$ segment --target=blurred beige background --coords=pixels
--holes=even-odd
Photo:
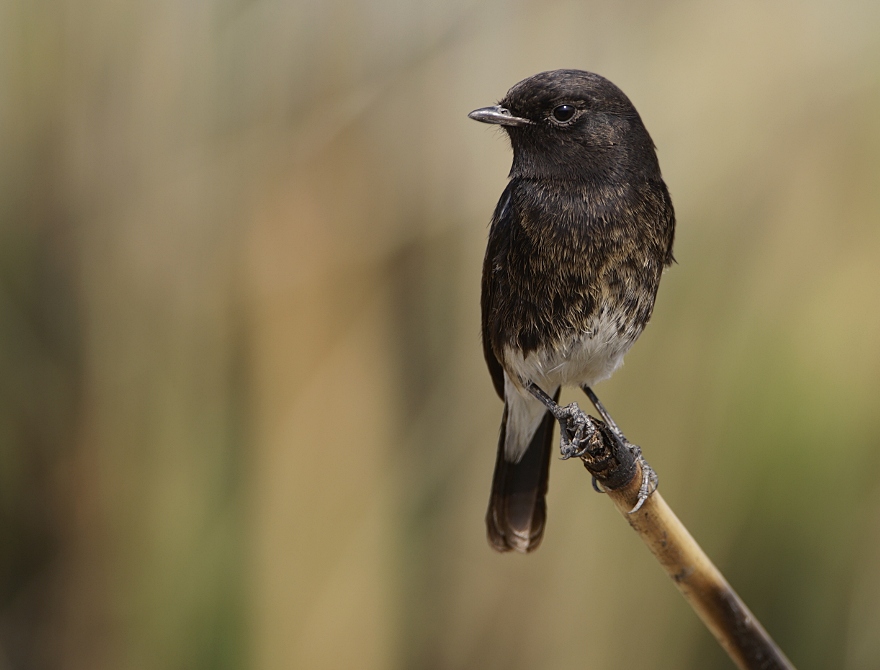
[[[635,536],[574,463],[553,463],[546,542],[533,556],[496,555],[485,544],[483,525],[501,410],[482,360],[479,339],[479,273],[489,217],[505,182],[510,152],[502,135],[465,117],[526,76],[557,67],[587,68],[609,77],[631,97],[653,136],[678,213],[677,264],[664,277],[654,319],[621,371],[597,391],[660,474],[664,495],[799,668],[880,668],[880,6],[875,0],[780,2],[450,2],[217,0],[137,3],[2,0],[0,18],[0,669],[575,668],[707,669],[732,667]]]

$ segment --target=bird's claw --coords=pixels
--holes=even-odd
[[[560,448],[562,460],[567,460],[573,457],[581,457],[586,453],[587,449],[586,445],[596,430],[592,421],[579,407],[575,402],[560,408],[554,414],[560,425],[561,441]]]
[[[628,513],[633,514],[638,511],[652,494],[657,490],[659,483],[659,479],[656,473],[644,458],[641,453],[641,449],[635,445],[628,445],[640,466],[642,474],[642,480],[639,488],[637,501],[635,505]]]

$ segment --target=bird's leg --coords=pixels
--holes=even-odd
[[[629,513],[634,513],[639,510],[651,494],[658,488],[659,480],[657,475],[642,455],[640,447],[629,442],[592,389],[588,386],[584,385],[582,389],[600,414],[605,422],[618,439],[631,451],[640,464],[642,473],[642,480],[639,490],[637,503]]]
[[[531,394],[544,404],[560,425],[561,441],[561,453],[563,459],[580,456],[585,452],[585,448],[581,446],[593,435],[596,429],[592,419],[583,412],[575,402],[563,407],[557,403],[539,387],[535,384],[530,382],[526,387]]]
[[[581,387],[601,416],[604,421],[608,426],[623,443],[629,446],[630,444],[597,396],[589,386],[585,385]]]

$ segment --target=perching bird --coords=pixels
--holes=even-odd
[[[559,70],[537,74],[515,85],[498,105],[475,110],[468,116],[478,121],[500,125],[510,137],[514,158],[508,182],[492,218],[482,278],[482,331],[484,354],[495,388],[505,403],[487,518],[488,540],[497,551],[532,551],[541,543],[545,525],[547,481],[555,419],[529,389],[532,383],[558,400],[561,385],[577,385],[592,395],[590,387],[612,375],[651,317],[662,270],[673,262],[674,210],[657,161],[654,144],[635,108],[621,90],[600,75],[578,70]]]

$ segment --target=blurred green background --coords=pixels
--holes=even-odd
[[[688,0],[510,2],[354,0],[151,2],[1,0],[0,25],[0,670],[94,669],[731,668],[730,664],[630,529],[574,463],[553,463],[545,544],[529,557],[492,553],[482,528],[501,410],[482,360],[479,339],[479,278],[488,220],[505,183],[510,148],[498,131],[466,119],[469,110],[495,102],[518,80],[547,68],[582,68],[605,74],[630,96],[653,136],[678,215],[677,264],[665,275],[652,323],[615,377],[597,389],[610,411],[659,472],[665,497],[799,668],[880,668],[880,4],[875,0],[706,3]]]

